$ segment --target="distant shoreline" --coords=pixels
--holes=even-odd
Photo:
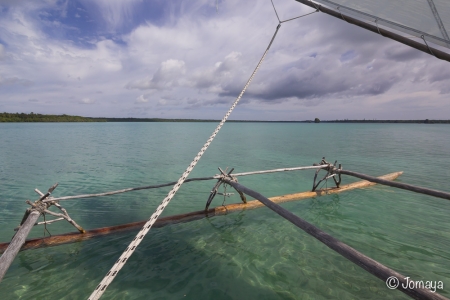
[[[0,113],[0,123],[15,123],[58,122],[213,122],[217,123],[221,120],[195,119],[174,119],[152,118],[95,118],[78,116],[62,115],[46,115],[30,113],[31,114],[19,113]],[[416,124],[450,124],[450,120],[431,120],[427,119],[417,120],[354,120],[343,119],[345,120],[323,120],[318,123],[393,123]],[[280,121],[282,120],[275,121],[253,120],[228,120],[228,122],[247,123],[315,123],[315,120],[291,121]]]

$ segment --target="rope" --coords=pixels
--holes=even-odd
[[[284,20],[279,23],[282,23],[297,19],[303,17],[307,16],[314,13],[318,12],[320,10],[316,9],[318,10],[302,15],[300,15],[300,16],[285,20]]]
[[[269,44],[256,67],[240,94],[210,137],[201,149],[200,151],[177,182],[173,187],[166,197],[157,208],[150,218],[136,236],[101,282],[88,299],[90,300],[99,299],[103,294],[106,289],[133,253],[150,229],[160,215],[183,183],[186,179],[202,156],[232,112],[240,100],[250,83],[253,79],[269,50],[277,34],[281,25],[279,23]]]
[[[277,19],[278,19],[279,23],[281,23],[281,21],[278,15],[277,11],[273,2],[273,0],[271,0],[272,5],[276,15]]]
[[[431,50],[428,44],[425,39],[425,36],[423,35],[421,35],[421,37],[426,45],[431,55],[435,56],[436,57],[435,55]]]
[[[316,11],[302,15],[296,17],[281,21],[279,17],[278,13],[273,2],[273,0],[271,0],[272,5],[277,18],[280,24],[286,22],[290,21],[306,16],[317,12],[320,11],[319,8],[316,8]]]

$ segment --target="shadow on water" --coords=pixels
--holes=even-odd
[[[154,229],[149,233],[106,292],[104,299],[295,299],[361,298],[370,299],[388,298],[395,299],[404,296],[399,292],[387,290],[382,282],[347,261],[267,209],[252,210]],[[134,234],[128,233],[57,247],[21,252],[0,288],[6,299],[74,299],[87,298],[129,243]],[[334,198],[327,202],[311,204],[313,213],[323,211],[316,206],[326,205],[332,211],[338,211],[339,198]],[[317,214],[318,221],[325,216]]]
[[[223,222],[213,218],[187,224],[179,224],[154,230],[143,242],[105,294],[105,299],[172,299],[176,298],[191,299],[238,299],[242,298],[275,299],[291,299],[296,298],[286,291],[268,289],[256,284],[251,278],[246,278],[241,263],[234,258],[242,250],[249,258],[260,256],[250,249],[240,249],[232,246],[243,242],[239,235],[244,226],[245,213],[236,213],[234,218],[228,218]],[[21,252],[5,278],[1,289],[8,299],[72,299],[87,298],[129,242],[131,233],[126,236],[122,234],[58,247]]]
[[[311,221],[315,224],[321,224],[324,220],[329,221],[335,221],[341,219],[343,216],[339,213],[340,205],[340,198],[338,194],[333,194],[326,197],[319,198],[317,197],[313,198],[309,201],[308,212],[311,216]]]

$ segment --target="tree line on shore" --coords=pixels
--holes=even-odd
[[[150,118],[96,118],[77,116],[73,116],[64,114],[62,115],[54,115],[36,114],[32,112],[30,114],[22,113],[8,113],[4,112],[0,114],[0,122],[219,122],[220,120],[185,119],[172,119]],[[347,119],[339,120],[320,120],[318,117],[313,120],[295,121],[268,121],[246,120],[229,120],[229,122],[269,122],[276,123],[274,122],[293,123],[411,123],[434,124],[450,124],[450,120],[431,120],[427,119],[423,120],[372,120],[351,120]]]
[[[73,116],[62,114],[64,115],[48,115],[36,114],[32,112],[30,114],[20,113],[9,113],[3,112],[5,113],[0,113],[0,122],[106,122],[106,120],[99,119],[95,118],[90,118],[78,116]]]

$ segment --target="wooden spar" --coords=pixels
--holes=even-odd
[[[345,15],[345,19],[341,13],[326,7],[316,4],[309,0],[295,0],[316,10],[319,6],[319,11],[337,18],[370,31],[374,32],[383,36],[404,44],[411,47],[419,50],[428,54],[431,54],[440,59],[445,60],[450,62],[450,53],[448,53],[415,41],[395,33],[359,20],[348,15]]]
[[[147,186],[138,187],[134,188],[128,188],[120,190],[94,194],[85,194],[81,195],[69,196],[54,198],[48,198],[47,200],[43,200],[44,203],[48,202],[73,199],[86,198],[105,196],[133,191],[158,188],[176,185],[178,181],[174,181],[169,183],[157,185]],[[212,177],[194,178],[190,179],[186,179],[185,182],[195,181],[210,180],[215,179],[215,176],[210,176]]]
[[[49,205],[41,202],[43,200],[51,195],[51,194],[58,185],[58,183],[56,183],[47,190],[49,191],[45,194],[36,189],[35,191],[40,195],[39,199],[33,203],[28,200],[26,201],[32,208],[27,209],[24,215],[20,224],[19,228],[9,244],[3,254],[0,258],[0,283],[18,253],[21,249],[25,242],[31,230],[40,216],[49,206]]]
[[[8,245],[6,249],[0,258],[0,282],[9,268],[9,267],[24,244],[27,237],[29,233],[40,216],[40,212],[36,210],[31,210],[26,219],[20,227],[16,234],[14,236],[12,240]]]
[[[415,299],[449,299],[437,293],[427,289],[414,286],[412,288],[408,286],[408,278],[374,260],[335,238],[287,210],[260,194],[232,180],[226,178],[222,180],[228,184],[250,196],[256,198],[266,206],[307,233],[326,245],[326,246],[340,254],[349,260],[375,276],[386,282],[393,276],[397,278],[400,283],[396,288]]]
[[[285,168],[275,169],[259,171],[255,171],[239,173],[232,174],[233,177],[243,176],[260,174],[264,174],[277,172],[292,171],[302,170],[319,169],[325,168],[328,166],[320,165],[316,166],[311,166],[301,167]],[[221,175],[215,175],[214,177],[215,179],[219,179]]]
[[[414,192],[428,195],[449,200],[450,200],[450,193],[431,189],[412,185],[404,183],[396,182],[359,173],[347,170],[335,169],[335,172],[338,173],[356,177],[362,179],[376,183],[393,187],[408,190]]]
[[[21,250],[34,249],[59,245],[81,241],[110,234],[140,229],[147,221],[140,221],[121,225],[88,230],[83,234],[75,232],[47,237],[31,239],[25,242]],[[245,203],[241,203],[231,204],[210,209],[207,211],[204,210],[161,218],[157,220],[153,227],[161,227],[172,224],[188,222],[208,217],[223,215],[232,212],[258,208],[265,206],[260,202],[256,200]],[[328,194],[338,193],[354,189],[368,187],[376,184],[368,181],[360,181],[351,184],[343,185],[339,188],[330,188],[323,190],[317,190],[313,192],[306,192],[283,195],[270,198],[274,203],[280,203],[305,199]],[[394,180],[404,172],[396,172],[379,177],[388,180]],[[0,243],[0,253],[4,252],[9,243]]]
[[[137,187],[133,188],[129,188],[113,191],[101,193],[91,194],[76,195],[72,196],[67,196],[55,198],[49,198],[42,201],[45,203],[55,201],[77,199],[84,198],[88,198],[113,195],[127,192],[147,189],[151,189],[172,186],[178,183],[176,181],[168,183],[157,185]],[[272,173],[276,172],[293,171],[301,170],[318,169],[325,168],[328,166],[320,165],[318,166],[310,166],[287,168],[275,169],[259,171],[255,171],[233,174],[233,176],[242,176],[262,174]],[[208,180],[219,179],[222,175],[217,175],[209,177],[204,177],[187,179],[183,182],[203,181]],[[35,191],[42,196],[45,195],[36,189]]]

